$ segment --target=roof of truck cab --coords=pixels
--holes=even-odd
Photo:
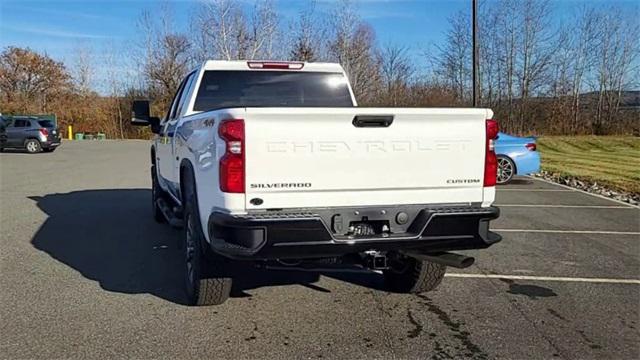
[[[266,60],[243,60],[231,61],[209,60],[204,63],[204,70],[236,70],[259,71],[293,71],[291,72],[300,71],[323,72],[337,72],[342,73],[343,71],[342,67],[337,63],[307,62],[284,61]],[[302,69],[298,70],[290,69],[292,70],[262,69],[251,69],[248,64],[249,62],[280,63],[291,63],[295,64],[304,63]]]

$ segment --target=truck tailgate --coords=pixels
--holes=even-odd
[[[246,209],[264,209],[416,204],[442,204],[482,202],[485,147],[485,120],[493,115],[488,109],[450,109],[360,108],[247,108],[245,113]],[[356,116],[360,119],[367,116],[394,118],[389,126],[356,126],[353,121]]]

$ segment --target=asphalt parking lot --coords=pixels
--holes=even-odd
[[[503,216],[491,226],[503,235],[503,242],[485,251],[468,252],[476,257],[476,265],[465,270],[451,269],[438,291],[418,296],[387,293],[377,273],[322,273],[247,269],[246,279],[235,284],[231,299],[222,306],[198,308],[183,306],[181,255],[177,247],[182,233],[153,222],[150,213],[148,141],[65,142],[54,154],[1,153],[0,163],[0,358],[335,358],[477,358],[640,359],[640,209],[526,177],[498,190],[497,200]]]

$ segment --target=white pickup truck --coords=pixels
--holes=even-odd
[[[184,78],[163,120],[150,116],[149,101],[134,101],[132,124],[150,126],[155,136],[151,148],[152,203],[155,219],[185,229],[185,267],[187,300],[194,305],[220,304],[229,297],[233,277],[242,276],[237,264],[255,263],[268,265],[308,267],[353,266],[381,270],[390,289],[400,292],[425,292],[440,284],[447,266],[468,267],[475,259],[447,251],[485,248],[501,240],[499,235],[489,231],[489,221],[499,216],[499,210],[493,206],[497,168],[493,142],[499,129],[490,109],[471,108],[358,108],[345,73],[339,64],[259,61],[208,61]]]

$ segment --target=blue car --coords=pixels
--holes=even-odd
[[[513,136],[500,132],[495,144],[495,150],[497,155],[498,165],[497,184],[506,184],[510,182],[515,175],[525,175],[540,172],[540,156],[537,150],[536,141],[536,137],[519,137]]]

